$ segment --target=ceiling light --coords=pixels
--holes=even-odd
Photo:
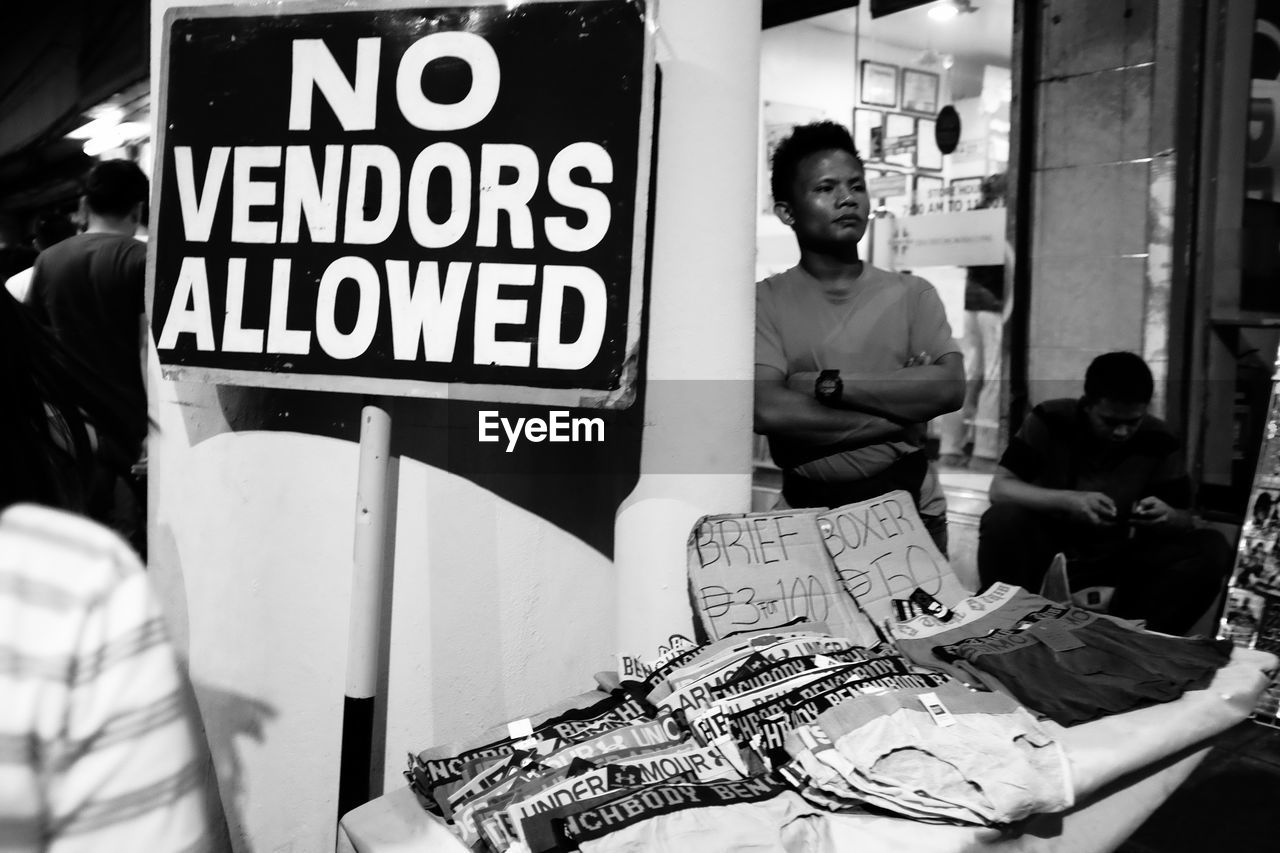
[[[950,21],[960,14],[966,14],[978,11],[977,7],[972,6],[970,0],[944,0],[944,2],[939,2],[930,7],[927,14],[932,19],[939,22]]]
[[[953,4],[949,2],[944,2],[932,6],[927,13],[930,18],[936,21],[943,22],[948,21],[956,17],[959,13],[959,9]]]
[[[87,156],[98,156],[108,151],[134,143],[146,138],[149,132],[149,126],[142,122],[125,122],[111,126],[84,141],[83,150]]]
[[[88,139],[103,133],[116,126],[123,120],[125,115],[124,110],[118,107],[109,107],[97,111],[96,117],[80,127],[68,133],[67,137],[73,139]]]

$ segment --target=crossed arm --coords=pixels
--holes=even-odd
[[[964,394],[963,360],[959,353],[947,353],[935,360],[914,358],[907,366],[886,374],[855,374],[842,372],[843,393],[837,406],[823,405],[812,396],[816,372],[794,374],[788,377],[775,368],[757,364],[755,378],[755,431],[765,435],[777,435],[818,445],[832,445],[839,449],[852,449],[904,436],[918,424],[961,407]]]

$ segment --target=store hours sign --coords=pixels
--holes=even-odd
[[[153,194],[150,323],[161,363],[170,377],[266,386],[616,407],[629,403],[640,330],[652,130],[653,62],[644,4],[628,0],[400,6],[376,3],[196,7],[170,10],[165,19],[158,143],[159,163]]]

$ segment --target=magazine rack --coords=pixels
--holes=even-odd
[[[1242,647],[1280,654],[1280,397],[1277,393],[1280,377],[1278,372],[1273,378],[1266,423],[1250,496],[1248,510],[1243,524],[1225,606],[1218,634]],[[1272,678],[1254,711],[1253,719],[1260,724],[1280,728],[1280,674]]]

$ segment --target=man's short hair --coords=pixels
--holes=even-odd
[[[146,176],[135,163],[125,160],[107,160],[94,165],[85,180],[84,195],[90,210],[104,216],[122,217],[128,215],[134,207],[148,199],[148,182]]]
[[[1105,399],[1122,403],[1149,403],[1153,395],[1154,385],[1151,371],[1142,358],[1134,353],[1119,351],[1100,355],[1092,361],[1086,371],[1084,389],[1085,398],[1090,401]]]
[[[778,143],[771,160],[771,192],[775,202],[792,202],[792,185],[797,175],[799,163],[806,157],[822,151],[837,150],[849,152],[861,167],[863,163],[848,129],[837,123],[829,120],[795,127],[791,134]]]

